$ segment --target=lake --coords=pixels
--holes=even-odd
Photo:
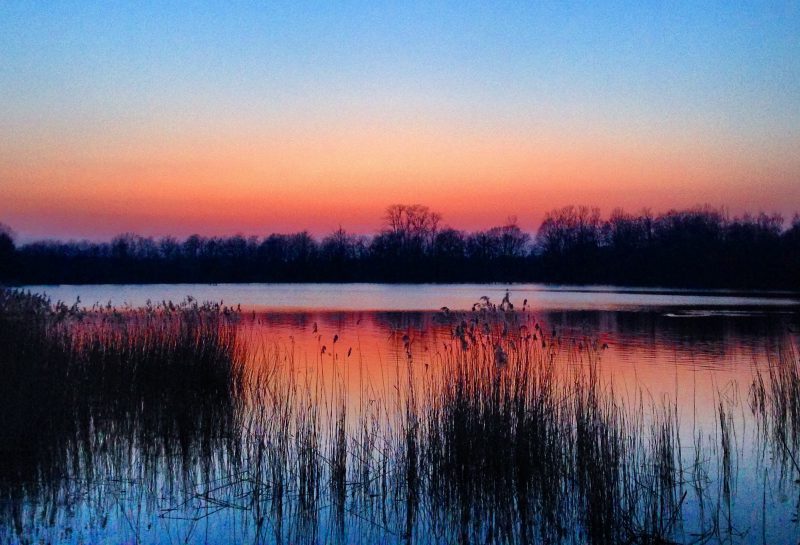
[[[138,308],[166,301],[212,301],[237,309],[236,330],[250,368],[282,367],[295,390],[313,393],[308,404],[320,409],[322,445],[335,445],[339,405],[348,407],[342,419],[342,448],[351,455],[371,437],[408,431],[408,420],[397,416],[387,407],[405,407],[411,390],[433,407],[447,389],[450,373],[459,371],[458,342],[465,350],[514,368],[518,354],[552,364],[554,381],[571,389],[578,369],[596,370],[601,390],[620,407],[595,409],[609,430],[618,425],[632,437],[623,449],[631,466],[644,471],[655,451],[670,453],[671,479],[620,486],[619,504],[657,512],[664,535],[678,542],[796,543],[800,469],[791,460],[800,436],[793,436],[793,404],[781,418],[781,429],[766,417],[771,384],[794,387],[784,362],[796,362],[800,328],[800,294],[603,287],[508,285],[249,284],[245,285],[146,285],[30,286],[23,288],[80,307]],[[572,475],[560,481],[565,497],[557,505],[535,494],[538,507],[532,511],[520,503],[520,493],[508,490],[514,506],[501,508],[473,489],[460,500],[461,526],[423,499],[409,496],[407,478],[385,483],[362,497],[348,476],[341,492],[341,513],[336,516],[335,500],[318,491],[311,518],[304,493],[293,491],[280,515],[261,513],[253,491],[276,491],[262,482],[256,487],[245,463],[236,467],[244,477],[234,481],[224,468],[231,455],[226,449],[203,457],[219,486],[212,486],[197,468],[180,476],[166,445],[150,457],[152,472],[134,470],[148,447],[139,438],[115,454],[107,475],[63,468],[67,474],[40,478],[72,480],[80,486],[57,486],[57,501],[47,502],[33,493],[10,499],[30,518],[5,521],[5,539],[11,543],[21,535],[77,543],[91,541],[171,542],[294,541],[320,542],[360,540],[431,543],[486,541],[604,541],[592,520],[573,521],[581,507],[569,505],[573,485],[587,494],[583,477]],[[97,439],[64,456],[74,462],[96,447],[95,461],[116,432],[104,431],[110,439]],[[426,437],[440,413],[425,411],[419,434]],[[335,451],[325,453],[319,475],[333,474]],[[584,393],[583,386],[570,394],[546,393],[564,402]],[[269,396],[248,401],[248,415],[268,402]],[[377,508],[372,498],[385,502],[404,498],[402,506]],[[351,476],[359,464],[345,460],[342,471]],[[507,380],[491,371],[486,382]],[[300,469],[303,451],[300,444],[295,464]],[[627,536],[644,536],[644,530],[629,530]],[[577,422],[571,413],[556,422]],[[394,460],[386,451],[374,459]],[[296,419],[292,438],[301,434]],[[658,500],[645,499],[657,488]],[[553,522],[564,513],[569,523]],[[605,451],[589,456],[594,464]]]

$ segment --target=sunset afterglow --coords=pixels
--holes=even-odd
[[[534,231],[547,210],[569,204],[662,210],[708,203],[731,211],[777,211],[789,218],[800,206],[800,11],[796,2],[732,10],[723,2],[701,8],[634,3],[601,7],[513,4],[351,4],[333,10],[333,5],[296,3],[243,6],[224,11],[202,5],[164,8],[136,3],[121,11],[71,2],[58,5],[9,2],[0,6],[0,218],[24,240],[53,237],[107,239],[121,232],[167,235],[291,232],[306,229],[321,235],[339,227],[368,234],[379,229],[383,209],[394,202],[420,202],[442,213],[445,223],[464,229],[487,228],[515,215],[524,229]]]

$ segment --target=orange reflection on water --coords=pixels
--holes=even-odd
[[[565,377],[578,365],[597,359],[604,380],[627,405],[675,402],[682,427],[713,423],[720,398],[743,406],[755,367],[766,365],[782,343],[791,342],[791,334],[781,319],[750,321],[725,317],[698,319],[681,319],[658,313],[586,311],[559,311],[534,315],[525,311],[517,316],[528,329],[507,332],[508,338],[520,344],[522,335],[539,332],[537,348],[543,336],[550,345],[540,353],[554,354],[557,368]],[[462,318],[469,319],[475,316],[470,314],[444,316],[433,312],[318,312],[270,312],[251,315],[243,324],[243,337],[253,353],[263,350],[265,346],[277,347],[285,354],[291,354],[295,372],[305,380],[313,376],[325,388],[332,388],[332,377],[351,403],[369,398],[390,397],[407,382],[410,372],[418,385],[430,380],[441,380],[445,362],[461,346],[452,333]],[[501,335],[498,324],[492,324],[492,335]]]

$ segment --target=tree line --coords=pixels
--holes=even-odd
[[[597,208],[569,206],[548,212],[534,237],[520,229],[514,217],[498,227],[468,233],[442,224],[442,216],[422,205],[392,205],[386,209],[381,230],[373,236],[358,235],[339,229],[319,240],[306,232],[257,236],[207,237],[194,235],[182,240],[171,237],[156,239],[126,233],[108,242],[70,241],[42,241],[16,245],[12,230],[0,224],[0,281],[7,284],[199,282],[345,282],[362,281],[385,282],[542,282],[693,287],[766,288],[800,288],[800,216],[787,223],[779,214],[748,214],[732,218],[721,209],[705,206],[654,214],[648,208],[632,214],[617,208],[605,219]]]

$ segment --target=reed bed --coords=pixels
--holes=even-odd
[[[423,393],[411,392],[404,429],[418,444],[405,439],[405,464],[418,463],[418,468],[404,470],[416,479],[407,479],[409,503],[425,497],[424,507],[435,534],[441,542],[541,542],[627,543],[637,541],[666,542],[673,535],[680,512],[677,496],[679,477],[674,446],[677,434],[676,412],[666,406],[646,434],[644,413],[634,413],[619,403],[610,384],[603,384],[598,371],[600,347],[587,338],[572,344],[544,332],[544,328],[514,312],[507,300],[497,308],[486,301],[455,324],[453,344],[445,351],[438,380],[423,381]]]
[[[157,474],[187,474],[192,458],[210,463],[224,441],[226,450],[238,448],[238,421],[244,372],[236,341],[235,315],[221,306],[188,301],[180,305],[165,304],[136,309],[93,308],[88,311],[58,303],[54,305],[44,297],[0,289],[0,371],[3,376],[0,387],[0,514],[24,535],[23,507],[32,501],[53,512],[80,491],[71,485],[126,477],[148,466],[151,484]]]
[[[410,348],[396,363],[395,384],[353,411],[336,383],[336,368],[327,379],[296,372],[294,360],[279,350],[270,353],[273,365],[259,365],[249,381],[247,424],[241,466],[250,468],[250,498],[258,498],[261,505],[253,507],[257,539],[266,539],[266,529],[274,542],[323,542],[373,538],[385,542],[452,543],[665,543],[680,536],[683,502],[677,431],[677,412],[668,404],[645,416],[643,404],[637,413],[618,402],[611,386],[602,382],[598,368],[601,347],[586,338],[570,345],[543,331],[540,325],[504,306],[498,308],[486,302],[471,313],[441,316],[452,324],[452,339],[428,366],[417,363]]]
[[[766,446],[780,463],[783,477],[800,482],[800,356],[796,345],[790,342],[785,342],[776,348],[769,357],[766,372],[760,368],[754,369],[754,377],[749,389],[749,400],[752,413],[756,418],[764,437]],[[797,507],[800,511],[800,496]]]
[[[216,305],[162,303],[141,309],[71,308],[19,292],[0,292],[0,365],[5,376],[0,409],[0,450],[9,463],[0,464],[0,539],[34,541],[80,521],[86,532],[65,541],[84,542],[92,531],[129,541],[296,543],[540,543],[649,544],[727,542],[733,535],[730,505],[735,470],[735,432],[729,408],[719,403],[719,444],[709,450],[698,433],[686,468],[675,401],[651,402],[641,391],[626,404],[601,373],[603,346],[592,339],[565,339],[504,299],[498,306],[485,299],[466,314],[444,310],[437,318],[451,327],[451,339],[425,361],[406,338],[387,387],[363,383],[356,399],[346,388],[347,364],[335,357],[299,363],[291,345],[241,343],[241,313]],[[799,382],[797,352],[787,352],[751,386],[751,406],[773,438],[780,437],[788,460],[796,456]],[[721,493],[712,493],[708,458],[715,455]]]

